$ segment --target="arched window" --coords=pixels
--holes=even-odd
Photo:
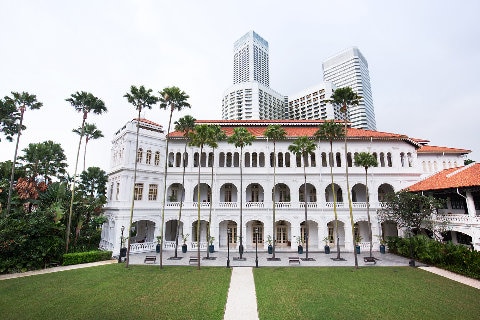
[[[188,153],[186,152],[184,152],[184,156],[183,161],[184,162],[183,165],[185,167],[189,166],[188,165]]]
[[[201,167],[206,167],[207,163],[206,154],[205,152],[202,152],[201,157]]]
[[[232,167],[232,153],[230,152],[227,153],[226,163],[226,167]]]
[[[160,153],[161,152],[157,151],[155,153],[154,165],[157,166],[160,164]]]
[[[321,154],[322,167],[327,167],[327,163],[326,154],[327,153],[323,152]]]
[[[261,167],[265,167],[265,155],[262,151],[259,155],[259,166]]]
[[[247,151],[244,155],[245,158],[244,163],[244,167],[250,167],[250,153],[248,152]]]
[[[341,156],[340,152],[337,152],[336,155],[336,159],[337,167],[341,167]]]
[[[385,159],[384,154],[382,151],[380,154],[380,165],[381,167],[385,167]]]
[[[347,155],[347,163],[348,167],[352,167],[352,156],[350,152],[348,152]],[[354,156],[357,154],[355,151]]]
[[[413,165],[413,160],[412,155],[409,151],[409,153],[407,153],[407,157],[408,167],[412,167]]]
[[[240,153],[236,152],[234,154],[234,167],[239,167],[239,154]]]
[[[225,165],[225,153],[223,152],[221,152],[219,158],[219,167],[224,167]]]
[[[180,167],[181,165],[181,153],[179,152],[177,152],[175,158],[175,167]]]
[[[136,161],[139,163],[143,162],[142,161],[143,155],[143,150],[142,148],[138,148]]]
[[[174,161],[174,153],[172,152],[170,152],[168,158],[168,165],[169,167],[173,167]]]
[[[278,167],[283,167],[284,165],[283,157],[283,153],[279,152],[281,153],[278,153],[278,163],[277,161]]]
[[[270,167],[274,167],[275,163],[274,165],[275,156],[273,152],[271,152],[270,155]]]
[[[258,156],[256,152],[252,153],[252,167],[258,167]]]
[[[316,158],[315,153],[311,153],[310,156],[310,162],[312,167],[316,167]]]
[[[285,167],[290,167],[290,154],[291,153],[287,152],[285,154]]]
[[[389,151],[387,154],[387,163],[388,167],[392,167],[392,159],[391,154]]]
[[[208,167],[212,167],[214,162],[214,156],[213,152],[210,152],[208,155]]]
[[[200,153],[196,152],[194,154],[194,167],[198,167],[199,165],[199,154]]]
[[[146,164],[151,164],[152,152],[151,150],[147,150],[146,155]]]

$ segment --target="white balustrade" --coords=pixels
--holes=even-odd
[[[245,205],[245,207],[250,208],[262,208],[264,207],[264,203],[262,202],[246,202]]]
[[[147,252],[154,251],[157,243],[155,242],[143,242],[141,243],[131,243],[130,246],[130,253],[134,253]]]
[[[200,208],[209,208],[210,206],[210,202],[201,202],[200,204]],[[193,202],[193,207],[197,208],[198,206],[198,202]]]
[[[208,243],[206,242],[200,242],[200,249],[206,249],[208,247]],[[198,242],[191,242],[190,244],[190,248],[192,249],[196,249],[198,246]]]
[[[318,207],[317,202],[307,202],[307,208],[316,208]],[[304,208],[305,207],[305,203],[303,202],[301,202],[300,205],[301,208]]]
[[[290,208],[291,206],[291,202],[276,202],[275,205],[276,208]]]
[[[333,208],[334,206],[334,202],[326,202],[325,207],[328,208]],[[338,208],[344,208],[345,206],[343,202],[338,202],[336,203],[337,207]]]
[[[352,208],[367,208],[367,203],[365,202],[352,202]]]
[[[221,208],[236,208],[238,207],[238,203],[236,202],[219,202],[218,206]]]

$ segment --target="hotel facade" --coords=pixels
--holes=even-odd
[[[333,151],[331,155],[329,141],[316,141],[317,149],[305,159],[301,159],[287,149],[300,136],[313,137],[322,120],[201,120],[196,123],[218,125],[229,137],[235,127],[244,127],[255,136],[254,142],[241,150],[223,140],[215,150],[206,146],[201,154],[199,148],[187,146],[186,153],[183,157],[186,141],[181,132],[170,132],[168,155],[165,159],[166,138],[162,126],[145,119],[140,119],[139,146],[135,151],[137,119],[127,122],[115,135],[112,146],[105,216],[107,220],[102,229],[101,248],[119,252],[122,226],[128,229],[130,218],[130,207],[134,196],[133,227],[131,234],[131,252],[147,252],[155,250],[157,236],[164,232],[164,250],[174,250],[177,224],[180,224],[179,246],[182,234],[189,235],[187,242],[190,251],[200,246],[203,251],[207,249],[206,231],[211,213],[210,231],[216,251],[238,248],[240,233],[245,251],[254,250],[256,242],[253,231],[257,229],[259,249],[267,249],[267,237],[275,235],[277,251],[295,251],[297,247],[296,239],[302,236],[308,225],[310,251],[323,251],[326,237],[333,251],[338,246],[345,252],[354,250],[347,194],[346,165],[349,170],[349,183],[353,207],[355,235],[362,237],[361,246],[368,248],[368,223],[364,167],[356,167],[353,160],[356,153],[369,152],[376,156],[379,165],[368,170],[369,199],[374,248],[379,248],[379,238],[403,234],[393,222],[379,222],[376,212],[381,209],[386,194],[404,189],[441,170],[462,166],[464,157],[470,150],[430,146],[425,140],[413,139],[405,135],[352,128],[347,128],[348,151],[345,157],[344,140],[333,141]],[[480,226],[479,207],[471,220],[475,223],[468,229],[451,224],[451,231],[464,234],[472,238],[476,247],[480,246],[479,232]],[[265,137],[264,133],[269,124],[280,124],[287,133],[286,139],[277,143],[273,154],[273,143]],[[340,237],[337,244],[334,234],[334,209],[330,164],[333,171],[333,188],[336,195]],[[197,190],[200,188],[200,239],[196,233],[198,206]],[[453,221],[462,214],[457,210],[447,218]],[[137,162],[137,178],[134,182],[134,163]],[[304,165],[306,173],[306,194],[304,190]],[[180,207],[183,217],[178,221]],[[164,214],[164,227],[162,228],[162,210]],[[166,193],[162,191],[166,178]],[[274,188],[274,159],[276,159]],[[273,218],[274,204],[276,218],[274,223]],[[185,165],[185,179],[181,178]],[[198,186],[198,172],[200,168],[200,182]],[[305,208],[309,217],[305,222]],[[168,169],[165,177],[164,170],[166,163]],[[239,172],[242,163],[242,178]]]

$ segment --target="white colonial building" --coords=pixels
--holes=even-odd
[[[385,194],[407,188],[431,173],[425,171],[424,161],[435,161],[439,148],[422,152],[426,142],[403,135],[353,128],[348,129],[348,152],[345,158],[344,140],[333,141],[333,156],[329,157],[330,146],[327,141],[318,142],[316,151],[310,155],[305,163],[307,191],[304,195],[303,161],[289,151],[288,147],[299,136],[312,137],[322,120],[229,120],[197,121],[197,124],[217,124],[230,136],[235,127],[246,127],[257,139],[243,150],[242,164],[243,172],[243,189],[240,188],[240,149],[223,140],[215,150],[205,147],[201,155],[198,147],[188,147],[182,164],[185,142],[181,132],[172,132],[169,136],[169,155],[165,160],[166,139],[162,126],[141,118],[138,153],[135,149],[137,120],[130,121],[115,134],[112,147],[108,187],[108,202],[104,211],[108,221],[104,224],[100,246],[115,253],[119,252],[122,225],[128,230],[132,200],[134,196],[134,230],[131,234],[131,252],[155,251],[156,238],[161,232],[162,211],[164,200],[164,250],[173,250],[180,206],[182,202],[181,234],[190,234],[187,242],[190,251],[198,245],[207,249],[206,232],[211,207],[211,232],[216,250],[227,250],[227,244],[232,249],[238,245],[240,232],[245,250],[252,250],[255,246],[254,227],[259,229],[258,244],[266,249],[266,239],[275,233],[277,250],[296,250],[296,238],[303,234],[306,196],[309,234],[309,251],[323,251],[326,236],[332,247],[339,246],[344,251],[353,251],[353,240],[349,214],[345,168],[349,166],[349,179],[356,233],[363,238],[363,245],[367,247],[368,237],[367,209],[364,167],[355,167],[353,161],[355,153],[370,152],[377,157],[380,166],[368,169],[368,177],[374,248],[378,248],[379,237],[399,234],[394,223],[379,223],[376,212],[381,206]],[[460,165],[469,150],[444,148],[438,167]],[[273,143],[263,135],[269,124],[281,124],[287,133],[287,140],[276,142],[276,154],[273,154]],[[334,238],[333,198],[330,171],[330,158],[332,159],[334,187],[337,197],[340,239],[337,244]],[[196,233],[198,201],[196,192],[200,188],[201,233],[199,240]],[[277,160],[275,195],[273,191],[274,156]],[[168,167],[166,182],[166,192],[164,195],[164,171],[166,160]],[[272,211],[275,202],[276,222],[272,221]],[[138,166],[136,182],[134,178],[135,160]],[[182,172],[185,164],[185,178],[182,184]],[[197,184],[199,167],[201,184]],[[240,209],[242,205],[242,222],[240,226]]]

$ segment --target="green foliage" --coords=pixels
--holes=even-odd
[[[112,251],[103,251],[98,250],[94,251],[80,252],[64,254],[63,257],[63,261],[62,265],[67,266],[65,265],[70,265],[86,263],[107,260],[111,259],[112,255]]]
[[[27,148],[23,149],[24,155],[17,158],[23,163],[29,177],[34,177],[41,176],[44,180],[47,183],[51,182],[53,177],[63,178],[66,173],[66,166],[67,168],[66,158],[64,151],[60,144],[54,142],[50,140],[39,143],[30,143]]]
[[[92,197],[97,196],[105,197],[106,193],[106,186],[108,179],[106,172],[98,167],[89,167],[87,170],[82,172],[80,176],[79,190],[83,192],[84,196],[88,196]]]
[[[0,218],[0,273],[22,272],[42,268],[51,261],[60,261],[62,250],[64,243],[62,236],[63,232],[63,226],[56,224],[48,212],[38,209],[27,214],[22,211],[13,211],[9,216]]]
[[[410,248],[412,247],[414,259],[430,265],[434,265],[472,278],[480,279],[480,252],[470,250],[466,247],[462,245],[456,245],[451,242],[443,243],[433,240],[423,235],[407,238],[393,237],[388,237],[387,242],[389,252],[401,255],[406,257],[410,257]]]

